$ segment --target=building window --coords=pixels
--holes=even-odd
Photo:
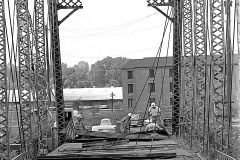
[[[133,71],[128,71],[128,79],[133,79]]]
[[[128,99],[128,108],[132,108],[133,106],[133,99],[129,98],[131,99]]]
[[[170,90],[170,92],[173,92],[173,82],[169,82]]]
[[[173,69],[169,69],[169,77],[173,77]]]
[[[170,105],[173,105],[173,98],[170,98]]]
[[[149,69],[149,78],[154,78],[155,74],[154,69]]]
[[[133,84],[128,84],[128,93],[133,93]]]
[[[149,83],[149,92],[155,92],[155,83]]]

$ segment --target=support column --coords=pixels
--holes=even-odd
[[[174,0],[173,3],[174,4],[173,11],[173,36],[173,97],[172,116],[172,125],[173,133],[178,136],[179,134],[179,130],[180,110],[180,100],[181,80],[181,67],[182,43],[182,13],[181,15],[182,9],[182,0]]]
[[[0,145],[2,146],[0,154],[0,159],[9,159],[10,150],[9,145],[9,137],[8,118],[8,114],[9,108],[7,96],[7,71],[6,60],[7,62],[6,55],[6,45],[5,41],[6,37],[5,32],[5,27],[6,23],[5,21],[4,0],[0,0],[0,127],[1,125],[0,130],[1,135],[0,138]]]
[[[47,131],[49,130],[48,117],[47,119],[48,107],[48,101],[47,74],[45,58],[46,57],[45,50],[46,52],[45,45],[45,38],[44,17],[44,0],[35,0],[35,38],[36,46],[35,44],[36,50],[36,62],[35,66],[36,70],[35,87],[36,92],[37,104],[37,110],[38,120],[37,118],[38,124],[38,153],[41,154],[46,154],[46,152],[41,153],[41,151],[46,151],[47,147]]]
[[[20,107],[20,117],[21,121],[20,121],[22,132],[21,136],[23,141],[22,144],[23,151],[27,151],[31,149],[32,149],[32,132],[31,113],[31,109],[33,109],[30,104],[31,98],[30,93],[31,95],[31,79],[30,64],[31,66],[30,57],[31,53],[30,52],[30,40],[29,29],[30,27],[28,5],[28,0],[20,0],[16,1],[17,14],[18,40],[19,65],[20,81],[19,91]]]
[[[64,142],[65,138],[65,134],[60,132],[66,127],[65,120],[64,107],[63,88],[62,75],[61,60],[60,45],[59,30],[58,11],[60,9],[74,9],[74,11],[70,12],[66,17],[65,16],[61,22],[60,20],[61,24],[64,21],[79,8],[83,8],[80,0],[71,0],[67,1],[63,0],[48,0],[49,10],[49,16],[51,35],[51,52],[53,63],[53,72],[55,84],[55,97],[57,112],[57,117],[58,137],[58,144],[60,145]]]

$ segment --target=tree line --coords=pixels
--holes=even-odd
[[[88,63],[84,61],[79,61],[78,64],[77,64],[72,67],[68,67],[66,63],[62,63],[62,70],[63,84],[63,88],[90,88],[94,86],[98,88],[101,87],[108,87],[112,86],[117,87],[121,87],[122,83],[121,66],[125,64],[128,60],[127,58],[123,57],[111,58],[113,57],[107,57],[103,59],[99,61],[98,61],[90,67]]]

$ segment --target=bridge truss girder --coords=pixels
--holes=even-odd
[[[60,44],[59,31],[58,10],[61,9],[76,9],[83,8],[82,6],[82,2],[79,0],[67,0],[69,1],[63,0],[49,0],[49,10],[50,16],[49,16],[51,35],[51,52],[53,63],[53,69],[55,84],[55,94],[57,113],[58,139],[58,143],[59,145],[63,143],[64,139],[65,139],[64,134],[60,133],[65,127],[66,126],[65,121],[64,108],[63,89],[62,74],[61,63]]]
[[[1,135],[0,137],[1,141],[0,142],[0,146],[2,146],[0,155],[0,159],[9,159],[10,150],[9,145],[9,138],[8,129],[9,131],[8,122],[8,115],[9,107],[7,99],[7,78],[6,53],[6,41],[5,43],[6,36],[5,31],[6,33],[6,24],[5,17],[4,4],[4,0],[1,0],[0,3],[0,131]]]
[[[20,121],[22,133],[21,135],[22,137],[22,147],[23,151],[27,151],[32,148],[32,134],[31,113],[31,109],[32,109],[30,104],[31,98],[30,93],[31,95],[31,87],[30,83],[31,77],[30,67],[31,63],[30,56],[31,55],[30,50],[30,36],[29,32],[30,26],[29,17],[28,4],[28,0],[17,0],[16,3],[17,12],[18,42],[19,64],[20,82],[19,91],[20,99],[19,97],[20,103]]]

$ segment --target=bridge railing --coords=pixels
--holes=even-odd
[[[216,151],[216,159],[219,160],[236,160],[236,159],[224,153],[217,150]]]

